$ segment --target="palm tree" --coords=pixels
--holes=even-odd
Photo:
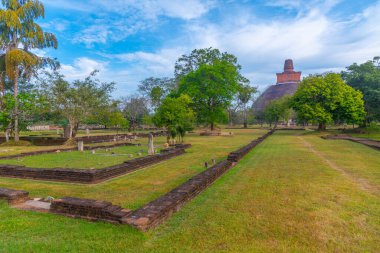
[[[0,77],[4,76],[13,83],[14,106],[13,119],[14,140],[19,142],[18,105],[18,85],[20,77],[28,80],[40,66],[48,64],[54,68],[58,66],[55,60],[38,56],[30,51],[33,49],[42,49],[52,47],[56,49],[58,45],[56,37],[51,33],[44,32],[40,26],[34,21],[40,18],[44,18],[44,5],[38,0],[1,0],[2,6],[0,10]],[[1,89],[4,85],[3,81],[0,81]]]

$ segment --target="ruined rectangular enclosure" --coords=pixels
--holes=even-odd
[[[115,177],[129,173],[137,170],[183,154],[185,153],[185,149],[190,147],[192,145],[178,145],[172,148],[165,149],[159,154],[152,155],[129,160],[124,163],[100,169],[76,169],[58,168],[52,169],[30,168],[22,166],[12,165],[0,165],[0,177],[8,177],[32,179],[55,181],[78,183],[85,183],[89,184],[98,183],[109,179]]]

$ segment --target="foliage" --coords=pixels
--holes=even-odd
[[[56,72],[52,73],[46,73],[46,78],[41,79],[41,87],[49,103],[51,110],[59,113],[68,120],[70,127],[70,131],[69,138],[73,137],[80,123],[92,117],[109,104],[110,98],[110,94],[114,88],[114,83],[101,83],[99,80],[95,79],[96,71],[83,80],[76,80],[71,84],[64,79],[63,76]]]
[[[233,55],[226,52],[221,53],[219,49],[215,49],[211,48],[197,49],[193,50],[190,55],[183,55],[176,61],[175,66],[175,77],[177,82],[188,74],[197,70],[203,65],[212,65],[215,61],[222,62],[226,62],[235,67],[237,74],[238,72],[238,77],[239,81],[245,83],[249,81],[240,74],[241,66],[238,64],[237,57]]]
[[[248,124],[248,104],[252,99],[254,94],[257,93],[257,88],[253,87],[252,87],[248,84],[244,84],[246,85],[241,85],[238,90],[237,98],[239,107],[242,109],[243,116],[243,120],[244,128],[247,128]]]
[[[158,107],[159,107],[162,101],[170,92],[174,90],[175,84],[175,83],[174,79],[170,78],[158,78],[150,77],[140,82],[140,85],[138,86],[138,90],[145,98],[149,99],[150,105],[151,105],[153,110],[154,110]]]
[[[147,101],[144,97],[140,97],[135,95],[134,96],[130,96],[122,99],[121,105],[124,116],[128,119],[130,126],[131,129],[134,130],[140,125],[144,123],[143,121],[145,116],[149,114],[149,110],[147,105]]]
[[[380,67],[378,58],[375,57],[373,61],[369,61],[365,63],[359,65],[355,63],[347,67],[346,71],[342,71],[342,76],[346,83],[355,89],[360,90],[363,94],[365,109],[367,114],[366,119],[367,123],[374,121],[380,121]]]
[[[40,49],[52,47],[56,49],[58,45],[57,40],[53,34],[46,32],[34,21],[44,17],[45,13],[43,4],[37,0],[2,0],[0,13],[0,90],[2,93],[0,97],[2,99],[4,92],[4,84],[7,79],[13,82],[13,91],[15,102],[13,107],[14,109],[12,120],[15,136],[15,140],[18,141],[19,123],[18,86],[19,78],[29,79],[34,74],[36,70],[42,66],[48,65],[54,68],[58,67],[58,63],[54,60],[49,58],[39,57],[30,50],[35,49]],[[3,103],[1,100],[0,104],[2,107]]]
[[[29,92],[20,92],[17,97],[18,101],[18,110],[19,126],[19,130],[27,130],[27,126],[36,121],[40,113],[46,110],[47,105],[45,99],[37,91],[33,90]],[[14,117],[15,98],[12,94],[8,93],[3,96],[3,107],[0,113],[0,128],[3,132],[8,129],[11,130],[11,125],[13,121]]]
[[[305,123],[319,123],[319,129],[322,130],[326,128],[326,124],[334,122],[339,123],[361,123],[364,119],[365,115],[363,97],[360,91],[355,90],[344,82],[339,74],[330,73],[322,76],[311,76],[304,79],[293,97],[291,104],[293,108],[296,112],[298,121]]]
[[[268,105],[265,108],[264,113],[265,121],[271,125],[274,124],[274,127],[276,127],[279,121],[283,120],[284,121],[288,121],[290,116],[290,98],[286,96],[279,99],[274,100],[270,101]]]
[[[194,117],[194,113],[190,106],[191,102],[191,98],[186,95],[182,95],[177,98],[168,97],[163,101],[161,106],[157,110],[155,114],[152,119],[156,126],[161,127],[165,127],[168,129],[170,137],[173,139],[179,134],[182,139],[185,135],[186,131],[191,129],[193,123]]]
[[[178,94],[186,94],[190,96],[193,102],[192,105],[197,116],[197,121],[200,123],[205,123],[210,124],[212,131],[214,128],[214,123],[225,117],[225,111],[230,104],[235,95],[239,89],[239,76],[238,68],[234,65],[227,61],[223,61],[215,60],[212,64],[208,65],[206,64],[202,65],[196,70],[192,71],[181,79]]]

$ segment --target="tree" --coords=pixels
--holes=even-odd
[[[168,130],[168,143],[170,138],[175,139],[176,135],[180,135],[182,142],[185,135],[186,131],[191,130],[194,118],[194,113],[190,106],[191,102],[191,98],[187,95],[181,95],[177,98],[168,97],[163,101],[161,105],[157,110],[155,114],[152,119],[155,125],[159,127],[166,127]]]
[[[124,116],[128,119],[130,126],[131,129],[134,130],[140,125],[142,124],[145,117],[145,116],[149,114],[148,104],[146,99],[144,97],[140,97],[135,95],[134,96],[130,96],[122,99],[122,109]]]
[[[360,123],[364,120],[365,114],[364,107],[364,103],[361,92],[355,90],[344,82],[339,74],[329,73],[330,74],[312,76],[305,78],[301,83],[298,89],[292,98],[291,105],[296,112],[298,121],[306,123],[318,123],[318,130],[325,130],[327,124],[334,122],[341,123]]]
[[[248,126],[248,104],[252,99],[253,95],[257,92],[257,89],[253,87],[249,86],[249,84],[245,84],[247,85],[242,85],[239,88],[237,96],[238,100],[238,104],[239,104],[242,110],[243,116],[243,120],[244,128],[247,128]]]
[[[265,121],[271,125],[274,124],[274,128],[276,128],[279,121],[281,120],[288,121],[290,116],[290,101],[289,97],[286,96],[279,99],[274,100],[270,101],[268,105],[266,106],[264,112]]]
[[[375,57],[373,61],[369,61],[365,63],[359,65],[355,63],[347,67],[346,71],[342,71],[342,76],[346,83],[355,89],[360,90],[363,94],[364,101],[365,105],[366,117],[366,123],[370,123],[370,122],[375,120],[380,122],[380,71],[379,58]]]
[[[1,42],[0,69],[1,89],[3,89],[5,76],[12,81],[13,85],[14,106],[13,119],[14,135],[15,141],[19,141],[19,98],[18,86],[20,78],[29,79],[37,68],[47,64],[56,67],[57,65],[55,61],[48,58],[39,57],[30,50],[35,49],[41,49],[50,47],[57,48],[57,42],[56,38],[53,34],[42,31],[42,28],[34,21],[44,17],[44,6],[39,0],[2,0],[2,5],[5,9],[0,9],[0,34]]]
[[[219,49],[215,49],[211,48],[197,49],[193,50],[190,55],[183,55],[176,61],[175,66],[175,76],[177,83],[182,78],[192,72],[196,71],[200,66],[205,65],[212,65],[215,61],[226,62],[234,66],[237,72],[238,72],[239,80],[244,83],[248,80],[240,74],[241,67],[238,63],[237,57],[233,55],[226,52],[221,53]]]
[[[236,66],[226,61],[215,60],[212,64],[208,65],[206,64],[202,65],[196,70],[192,71],[181,79],[178,94],[186,94],[190,96],[192,100],[192,104],[193,108],[196,113],[198,122],[201,123],[206,123],[210,125],[211,130],[214,130],[215,121],[216,122],[220,120],[225,116],[225,111],[230,104],[234,96],[238,92],[239,86],[239,73]]]
[[[92,117],[102,109],[109,104],[110,98],[110,94],[114,88],[114,83],[102,83],[94,77],[98,71],[95,71],[83,80],[77,80],[72,83],[67,82],[63,77],[63,76],[56,72],[52,73],[46,73],[47,77],[41,80],[41,87],[44,92],[46,97],[49,102],[51,110],[56,111],[66,118],[69,123],[67,131],[67,138],[74,138],[80,123]]]
[[[105,104],[104,106],[99,108],[94,115],[90,116],[90,117],[87,121],[87,123],[92,124],[99,124],[103,125],[106,129],[109,127],[125,129],[129,127],[129,123],[128,121],[124,116],[121,110],[120,109],[120,104],[121,102],[117,100],[112,100],[109,104]]]
[[[153,110],[154,110],[158,107],[159,107],[162,101],[170,92],[174,90],[175,84],[175,83],[174,79],[165,77],[166,78],[158,78],[150,77],[140,82],[140,84],[138,88],[139,93],[149,100]]]

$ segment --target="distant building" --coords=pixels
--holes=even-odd
[[[293,61],[290,59],[286,59],[284,66],[284,71],[281,73],[277,73],[277,83],[269,87],[256,101],[253,106],[256,112],[262,112],[268,104],[272,100],[278,99],[286,95],[293,95],[297,89],[301,80],[301,73],[299,70],[298,72],[294,71]]]

